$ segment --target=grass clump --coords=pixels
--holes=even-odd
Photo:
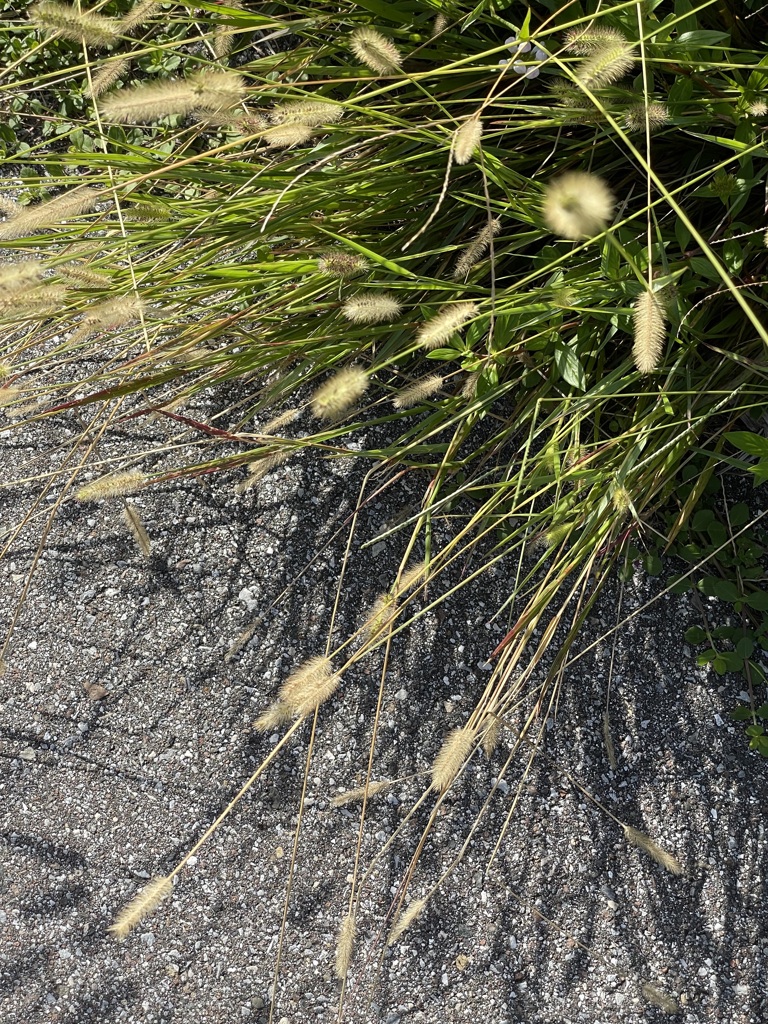
[[[161,410],[185,422],[172,403],[237,382],[243,391],[227,422],[199,424],[199,459],[170,461],[168,476],[249,470],[242,492],[303,447],[412,474],[423,483],[418,510],[396,529],[403,552],[400,577],[379,599],[354,637],[329,636],[328,651],[297,668],[255,723],[256,731],[284,736],[196,846],[200,845],[310,718],[313,724],[339,702],[345,672],[407,628],[426,589],[439,605],[442,575],[456,562],[473,566],[460,585],[473,585],[505,558],[516,618],[492,655],[491,677],[436,756],[419,802],[433,803],[415,848],[427,845],[439,808],[479,745],[492,755],[504,727],[539,740],[563,682],[571,645],[609,571],[655,531],[655,516],[674,508],[670,542],[696,510],[697,490],[680,499],[679,479],[702,453],[716,466],[732,427],[765,402],[766,319],[759,287],[765,268],[763,93],[768,82],[762,62],[768,39],[743,38],[737,2],[704,3],[688,16],[705,35],[680,31],[675,4],[560,7],[547,2],[526,27],[538,48],[534,77],[521,45],[514,63],[498,64],[510,29],[487,4],[455,4],[445,13],[394,0],[392,24],[375,22],[364,4],[273,4],[258,18],[239,8],[236,28],[178,6],[163,27],[154,3],[91,14],[44,1],[33,23],[67,40],[68,81],[83,102],[82,123],[33,149],[13,152],[18,184],[1,202],[0,237],[17,259],[1,267],[3,402],[23,401],[30,380],[49,417],[75,407],[111,419],[165,388]],[[120,497],[163,477],[124,469],[72,487],[80,502]],[[418,854],[405,876],[388,944],[413,927],[451,872],[402,909],[418,865]],[[339,933],[335,973],[345,979],[359,935],[361,878],[355,874],[350,908]],[[623,837],[672,873],[682,865],[656,842],[626,825]],[[387,442],[358,442],[351,415],[365,397],[367,425],[389,431]],[[377,717],[362,792],[361,831],[376,765]],[[126,523],[147,558],[151,544],[136,511],[126,505]],[[450,539],[436,544],[435,528],[452,508],[461,524]],[[283,40],[281,53],[248,49],[265,31]],[[130,912],[137,921],[168,891],[164,883]],[[5,79],[8,102],[30,82],[18,71]],[[269,422],[259,435],[244,431],[252,419]],[[734,15],[724,31],[721,9]]]

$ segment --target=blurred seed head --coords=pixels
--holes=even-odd
[[[544,193],[542,212],[546,226],[556,235],[573,240],[587,238],[600,233],[605,229],[613,213],[614,197],[602,179],[595,175],[582,172],[569,172],[556,179],[547,186]]]

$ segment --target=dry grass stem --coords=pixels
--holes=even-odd
[[[343,920],[339,930],[336,949],[335,964],[336,975],[341,981],[346,978],[353,952],[356,932],[356,919],[354,913],[348,913]]]
[[[618,763],[615,751],[611,730],[610,717],[607,711],[603,715],[602,721],[603,733],[603,737],[609,762],[613,770],[616,771],[618,767]]]
[[[432,765],[431,772],[432,779],[431,788],[441,793],[445,793],[453,783],[459,772],[468,759],[474,746],[475,738],[475,731],[468,727],[460,727],[451,731],[446,738]]]
[[[156,877],[150,881],[120,913],[112,925],[108,929],[116,938],[121,940],[126,938],[128,934],[172,892],[173,887],[171,879],[167,877]]]
[[[666,332],[666,317],[664,308],[654,292],[647,290],[639,295],[633,305],[633,326],[634,332],[633,357],[635,365],[640,373],[646,374],[655,370],[662,356]]]
[[[312,413],[316,418],[328,421],[334,420],[352,408],[365,393],[369,385],[369,376],[362,368],[353,366],[343,369],[317,388],[310,403]]]
[[[387,938],[387,946],[392,946],[421,914],[425,908],[427,903],[427,899],[416,899],[410,903],[406,910],[401,913],[398,919],[394,924]]]
[[[628,841],[633,845],[642,850],[668,871],[679,876],[683,871],[683,866],[679,861],[656,843],[647,835],[631,826],[623,824],[622,828]]]

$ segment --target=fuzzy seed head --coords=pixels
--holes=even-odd
[[[466,322],[474,317],[478,312],[477,304],[473,302],[461,302],[447,305],[441,308],[436,316],[424,323],[417,334],[417,340],[425,348],[430,350],[439,347],[450,339]]]
[[[390,790],[394,784],[394,782],[387,780],[369,782],[367,789],[365,786],[349,790],[332,798],[329,803],[335,807],[343,806],[351,802],[356,802],[363,799],[367,796],[370,797]]]
[[[481,743],[485,756],[490,759],[498,744],[501,733],[502,723],[500,719],[496,716],[492,716],[491,722],[484,732]]]
[[[130,35],[135,29],[140,27],[146,23],[161,7],[161,3],[156,0],[142,0],[130,10],[119,23],[120,32],[124,35]]]
[[[318,259],[318,271],[327,276],[342,278],[350,278],[360,275],[368,269],[368,263],[363,257],[356,253],[349,253],[340,249],[327,252]]]
[[[392,400],[393,406],[400,411],[420,404],[432,396],[440,390],[443,384],[443,377],[438,374],[434,374],[425,377],[396,394]]]
[[[374,29],[368,26],[362,26],[354,31],[350,37],[350,48],[360,62],[375,72],[382,75],[391,74],[397,72],[403,60],[402,56],[392,41]]]
[[[658,1007],[668,1014],[671,1015],[679,1013],[680,1008],[676,1000],[665,991],[649,982],[644,982],[641,987],[641,993],[644,999],[650,1004]]]
[[[373,641],[385,630],[392,627],[397,615],[398,609],[394,596],[384,593],[377,598],[363,627],[363,631],[368,641]]]
[[[653,101],[646,106],[644,103],[637,103],[628,108],[624,116],[625,124],[628,131],[633,132],[645,131],[647,118],[649,128],[652,132],[661,128],[670,122],[669,110],[664,103]]]
[[[146,483],[148,479],[144,473],[138,470],[129,470],[102,477],[80,488],[75,495],[76,499],[81,502],[90,502],[130,494],[141,488]]]
[[[287,451],[278,451],[269,454],[253,462],[248,464],[248,476],[235,487],[236,493],[242,493],[254,486],[273,470],[288,460],[292,453]]]
[[[289,409],[271,419],[263,426],[259,429],[258,433],[264,435],[272,435],[278,432],[281,428],[294,422],[299,417],[299,409]]]
[[[638,296],[633,305],[633,323],[634,333],[633,356],[636,367],[640,373],[647,374],[656,369],[661,358],[666,334],[665,324],[666,318],[664,307],[656,294],[650,291],[645,291]]]
[[[589,26],[585,27],[575,27],[566,34],[564,41],[564,48],[575,54],[586,55],[592,54],[608,44],[615,44],[627,41],[621,32],[613,28],[605,26]]]
[[[624,514],[631,508],[631,497],[629,491],[623,486],[618,484],[612,489],[611,500],[615,510],[620,515]]]
[[[393,945],[410,926],[421,914],[425,908],[427,903],[426,899],[418,899],[412,901],[406,909],[400,915],[398,919],[394,924],[387,938],[387,946]]]
[[[433,39],[442,33],[448,26],[448,19],[445,14],[440,13],[435,18],[432,29],[431,39]]]
[[[245,93],[245,83],[243,77],[228,71],[213,71],[207,70],[191,76],[186,80],[194,95],[195,99],[194,109],[199,112],[217,114],[231,111],[243,100]]]
[[[5,294],[0,293],[0,311],[4,314],[12,312],[19,318],[27,315],[31,318],[49,315],[59,310],[66,301],[67,297],[67,290],[65,286],[46,285],[16,291],[15,293]]]
[[[81,264],[73,263],[59,266],[55,268],[57,275],[66,279],[69,286],[85,288],[103,288],[110,283],[108,278],[101,274],[95,272]]]
[[[23,208],[19,203],[7,197],[0,195],[0,212],[4,217],[9,218],[16,216],[22,212]]]
[[[649,837],[640,831],[624,823],[622,827],[628,842],[642,850],[668,871],[677,875],[682,874],[683,868],[680,862],[657,844]]]
[[[120,78],[124,76],[130,67],[131,57],[123,57],[116,60],[111,60],[107,63],[92,77],[90,85],[85,94],[95,99],[109,90]]]
[[[0,300],[18,292],[27,290],[40,283],[43,278],[44,268],[39,261],[32,259],[0,265]]]
[[[590,89],[604,88],[618,81],[631,71],[636,61],[634,46],[622,38],[607,42],[593,51],[592,55],[585,60],[576,71],[576,78],[583,85]]]
[[[294,715],[293,708],[279,700],[277,700],[270,705],[267,709],[254,723],[254,728],[261,733],[272,732],[280,729],[290,722]]]
[[[341,681],[340,675],[334,672],[331,661],[328,657],[318,656],[308,660],[288,678],[281,688],[279,694],[279,701],[291,709],[292,714],[303,717],[314,712],[320,705],[329,699],[338,688]]]
[[[361,293],[347,300],[344,305],[342,310],[345,317],[352,322],[365,324],[374,323],[390,322],[396,319],[400,315],[401,307],[399,302],[395,296],[388,292],[373,292],[369,293]]]
[[[580,172],[569,172],[554,180],[545,190],[542,211],[546,226],[555,234],[567,239],[576,240],[591,237],[603,231],[612,215],[614,206],[614,197],[601,178],[591,174]]]
[[[569,522],[565,522],[551,527],[541,535],[541,546],[547,549],[551,549],[561,544],[569,535],[573,527],[573,523]]]
[[[86,313],[86,322],[100,329],[118,327],[140,319],[145,309],[145,304],[140,298],[134,295],[128,295],[110,301],[94,307]]]
[[[11,386],[6,386],[4,387],[0,387],[0,408],[6,408],[13,404],[21,397],[23,393],[21,389]]]
[[[310,141],[315,133],[313,128],[308,125],[295,122],[286,123],[267,128],[260,133],[269,148],[282,149],[302,145]]]
[[[149,123],[172,115],[187,116],[198,106],[198,98],[187,82],[177,79],[170,79],[156,84],[142,84],[131,87],[124,87],[105,96],[100,105],[101,114],[105,121],[112,123],[137,124]]]
[[[334,420],[350,410],[365,393],[369,385],[369,376],[362,368],[353,366],[343,369],[321,385],[315,392],[310,402],[312,413],[316,418],[328,421]]]
[[[472,267],[482,258],[489,247],[494,236],[500,231],[501,222],[498,217],[478,231],[458,259],[453,274],[454,280],[465,279]]]
[[[480,144],[483,132],[483,125],[478,117],[473,117],[466,121],[453,133],[452,144],[452,152],[454,163],[464,165],[470,161]]]
[[[97,189],[81,186],[45,202],[36,203],[24,208],[0,224],[0,240],[14,239],[26,236],[64,222],[93,210],[102,196]]]
[[[134,506],[130,503],[126,503],[123,511],[125,521],[139,549],[147,560],[151,557],[151,541],[141,518]]]
[[[356,919],[354,913],[349,913],[344,917],[339,930],[336,951],[335,964],[336,976],[343,981],[346,977],[353,953],[356,930]]]
[[[431,771],[432,779],[431,788],[441,793],[446,792],[450,787],[471,753],[475,740],[474,730],[468,727],[460,727],[451,731],[446,738],[433,763]]]
[[[156,877],[150,881],[120,913],[114,922],[108,929],[117,939],[122,940],[149,914],[172,892],[173,887],[171,879],[167,877]]]
[[[750,104],[749,109],[750,114],[755,117],[764,117],[768,112],[768,102],[762,99],[759,99]]]
[[[278,124],[300,123],[312,127],[335,123],[342,118],[344,111],[343,107],[339,104],[314,100],[306,100],[304,101],[289,101],[277,105],[272,112],[271,116],[273,121]]]
[[[120,31],[118,22],[93,12],[79,10],[72,6],[52,0],[43,0],[31,8],[29,12],[30,20],[47,34],[58,34],[67,39],[94,47],[106,46],[114,43],[118,40]]]
[[[407,567],[393,587],[393,593],[399,595],[409,590],[424,578],[427,569],[426,562],[422,560]]]

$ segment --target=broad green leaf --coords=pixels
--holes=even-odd
[[[748,454],[757,456],[761,458],[768,458],[768,438],[752,432],[746,431],[726,432],[725,438],[742,451]]]

